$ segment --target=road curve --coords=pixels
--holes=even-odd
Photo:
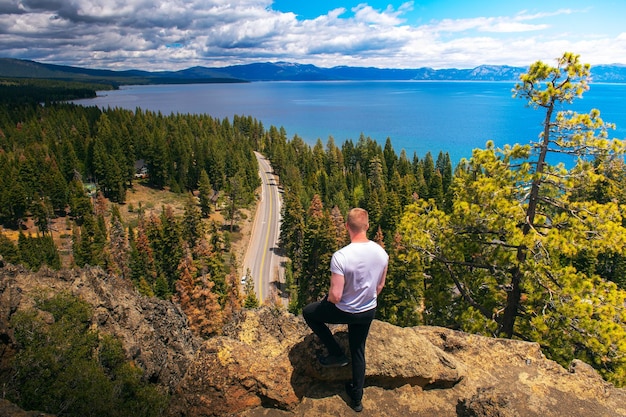
[[[272,291],[276,291],[284,281],[283,260],[278,249],[281,217],[281,193],[279,189],[278,177],[273,173],[270,163],[263,155],[255,152],[259,167],[259,174],[262,183],[261,188],[260,200],[257,206],[249,243],[243,263],[243,275],[249,270],[255,284],[255,291],[261,303],[269,298]]]

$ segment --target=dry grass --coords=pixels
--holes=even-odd
[[[154,215],[158,217],[161,213],[164,207],[171,207],[175,216],[182,216],[184,209],[184,204],[188,194],[181,194],[173,193],[168,190],[159,190],[137,183],[135,183],[131,189],[126,192],[126,203],[119,206],[121,215],[124,223],[129,224],[135,227],[141,210],[147,219]]]
[[[119,210],[123,220],[124,224],[136,227],[141,209],[148,218],[153,215],[158,217],[164,207],[171,207],[176,217],[183,215],[187,194],[181,194],[173,193],[168,190],[159,190],[148,187],[140,183],[134,183],[132,189],[127,191],[125,204],[119,205]],[[72,223],[69,217],[60,217],[51,220],[50,228],[53,238],[61,256],[63,268],[71,266],[72,240]],[[236,255],[238,262],[242,263],[249,240],[252,226],[253,211],[244,210],[244,220],[238,224],[238,230],[231,235],[232,252]],[[218,211],[211,214],[210,218],[204,220],[206,226],[215,221],[221,228],[225,223],[223,216]],[[36,235],[38,231],[32,220],[28,219],[24,224],[22,230],[27,235]],[[16,243],[18,239],[19,230],[5,229],[0,226],[0,231]],[[114,203],[108,202],[109,209]]]

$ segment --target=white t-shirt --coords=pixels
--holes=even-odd
[[[340,310],[351,313],[357,313],[367,311],[377,306],[377,295],[376,288],[388,263],[389,256],[383,248],[374,241],[352,243],[335,252],[332,257],[330,267],[331,272],[344,276],[344,285],[342,298],[336,305]]]

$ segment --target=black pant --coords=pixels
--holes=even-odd
[[[360,313],[348,313],[341,310],[325,299],[309,304],[303,310],[303,316],[306,322],[312,330],[321,340],[328,350],[329,354],[335,356],[343,355],[344,353],[332,334],[326,323],[341,324],[348,324],[348,332],[352,371],[353,399],[358,401],[362,400],[365,375],[365,346],[371,323],[375,316],[376,308]]]

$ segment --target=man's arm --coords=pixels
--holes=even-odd
[[[385,284],[386,276],[387,272],[387,268],[386,266],[377,285],[377,294],[380,294]]]
[[[345,280],[344,276],[336,273],[332,273],[331,276],[330,287],[328,295],[328,301],[336,305],[342,298]]]

